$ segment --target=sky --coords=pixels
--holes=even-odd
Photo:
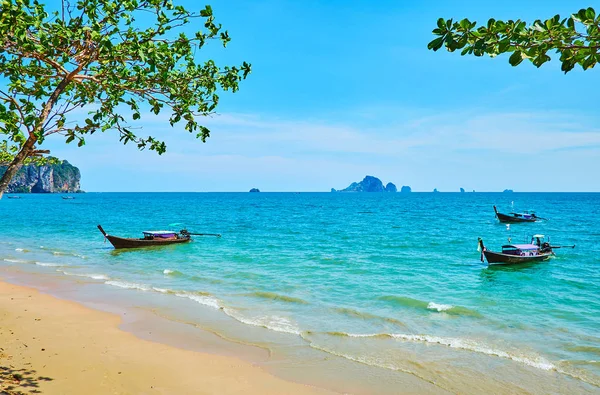
[[[252,64],[252,72],[236,94],[223,93],[215,116],[201,120],[212,132],[206,144],[184,131],[183,125],[172,128],[164,115],[142,114],[141,134],[165,137],[167,152],[160,156],[153,152],[139,152],[134,145],[123,146],[114,132],[99,133],[87,138],[87,146],[65,145],[63,136],[50,137],[44,144],[53,154],[79,167],[82,173],[81,188],[87,191],[247,191],[254,186],[262,191],[328,191],[332,188],[341,189],[367,175],[418,191],[457,192],[461,187],[469,191],[591,191],[600,192],[600,121],[597,96],[600,85],[600,69],[576,70],[564,75],[557,60],[536,68],[527,61],[515,68],[510,66],[506,55],[495,58],[462,57],[457,53],[427,51],[438,17],[461,19],[465,17],[482,23],[490,19],[545,19],[558,14],[565,16],[591,4],[568,1],[464,1],[238,0],[211,2],[216,20],[228,30],[232,40],[225,50],[215,41],[199,53],[198,60],[215,59],[218,65],[239,65],[243,60]],[[202,4],[193,0],[175,0],[187,8],[200,10]],[[190,26],[189,33],[202,26]]]

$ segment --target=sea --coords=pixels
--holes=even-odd
[[[131,319],[122,325],[142,337],[152,337],[152,327],[161,333],[152,339],[191,349],[239,355],[284,378],[348,393],[600,393],[600,193],[263,193],[85,193],[67,201],[55,194],[22,194],[20,199],[0,199],[0,276],[8,281],[35,286],[44,292],[106,310],[130,312]],[[555,250],[556,256],[546,262],[492,267],[482,262],[477,241],[480,236],[488,249],[499,250],[503,244],[529,242],[533,234],[543,234],[553,245],[566,246]],[[99,223],[111,235],[140,238],[142,230],[186,230],[215,236],[195,236],[189,244],[116,251],[97,229]],[[547,221],[506,226],[495,218],[493,205],[501,212],[533,210]]]

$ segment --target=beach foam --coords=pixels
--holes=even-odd
[[[35,264],[39,266],[48,267],[58,267],[65,266],[60,264],[55,263],[51,263],[43,262],[36,261]]]
[[[525,356],[497,349],[470,339],[450,338],[436,336],[424,335],[394,334],[381,333],[363,334],[359,334],[340,332],[327,332],[326,334],[331,336],[355,338],[390,338],[405,341],[440,345],[456,349],[460,349],[512,360],[533,367],[544,370],[557,370],[556,366],[542,357],[537,355],[531,356]]]
[[[296,335],[300,335],[301,333],[300,329],[288,318],[277,316],[262,316],[250,318],[249,317],[245,317],[237,310],[229,308],[223,308],[224,313],[238,321],[245,324],[255,326],[262,327],[273,331],[292,334]]]
[[[135,289],[145,291],[149,291],[152,289],[148,285],[135,283],[125,281],[121,281],[111,280],[110,281],[106,281],[105,284],[114,286],[127,289]]]
[[[540,356],[524,356],[493,348],[482,343],[468,339],[452,338],[438,337],[440,336],[421,335],[391,334],[390,336],[397,339],[414,342],[422,342],[432,344],[437,344],[456,349],[460,349],[508,359],[528,365],[543,370],[555,370],[556,366]]]
[[[27,261],[20,260],[16,259],[3,258],[3,262],[4,261],[12,263],[27,263]]]
[[[70,276],[84,277],[93,279],[98,280],[108,280],[111,279],[107,276],[103,274],[93,274],[79,273],[75,273],[63,271],[60,271],[64,274]]]
[[[186,292],[178,292],[173,295],[183,298],[187,298],[196,302],[203,305],[217,309],[221,309],[221,304],[219,300],[211,295],[197,292],[196,293]]]

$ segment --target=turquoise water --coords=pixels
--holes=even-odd
[[[248,193],[87,193],[66,201],[55,195],[23,195],[22,199],[0,199],[0,265],[61,275],[79,281],[100,283],[142,298],[160,294],[174,303],[186,300],[192,308],[214,310],[244,326],[295,339],[311,350],[392,372],[406,372],[455,392],[466,386],[503,388],[508,383],[533,392],[561,392],[565,385],[593,392],[600,387],[600,223],[600,194],[523,193],[505,194],[481,193],[450,194],[414,193],[410,194]],[[513,242],[527,242],[533,233],[549,234],[553,245],[578,245],[575,249],[558,249],[556,257],[545,263],[489,268],[479,260],[476,237],[481,236],[489,249],[498,249],[510,236]],[[220,233],[223,237],[196,237],[191,244],[115,252],[95,227],[100,223],[109,234],[136,237],[144,230],[165,230],[174,222],[185,223],[191,232]],[[515,209],[533,209],[548,222],[512,225],[509,230],[495,219],[492,206],[497,205],[500,211],[510,211],[513,200]],[[551,378],[552,388],[535,382]]]

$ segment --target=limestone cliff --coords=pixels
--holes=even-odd
[[[80,189],[80,179],[81,177],[79,169],[65,160],[53,165],[42,165],[44,166],[29,165],[21,167],[10,183],[8,187],[7,193],[67,193],[82,192]],[[0,175],[5,172],[7,166],[0,166]]]

